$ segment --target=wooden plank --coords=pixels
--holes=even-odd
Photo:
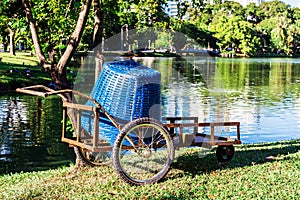
[[[77,146],[81,148],[86,148],[86,145],[84,143],[76,141],[76,140],[71,139],[63,137],[62,136],[61,141],[71,144],[69,145],[72,145]]]
[[[65,107],[77,109],[82,110],[91,111],[95,111],[97,108],[93,106],[89,106],[78,104],[71,103],[67,102],[63,102],[63,106]]]
[[[102,147],[98,147],[92,148],[92,150],[90,151],[95,152],[107,152],[112,151],[112,146],[104,146]]]
[[[163,125],[169,128],[173,128],[186,127],[199,127],[216,126],[240,126],[240,122],[209,122],[205,123],[173,123],[165,124]]]
[[[81,143],[83,142],[79,142],[75,140],[67,138],[62,138],[61,141],[68,143],[73,146],[75,146],[79,147],[83,149],[86,149],[93,152],[99,152],[112,151],[112,146],[108,145],[104,146],[104,144],[103,145],[100,145],[96,147],[93,147],[92,145]],[[105,143],[105,144],[109,144],[110,143]]]
[[[66,125],[67,127],[66,122],[67,112],[66,108],[63,108],[63,121],[62,134],[62,138],[64,138],[66,133]]]
[[[239,140],[241,140],[240,137],[240,124],[238,124],[237,127],[237,140],[241,141]]]
[[[42,97],[46,97],[52,94],[53,93],[57,93],[57,95],[61,97],[63,101],[67,101],[66,97],[63,96],[60,91],[56,91],[52,89],[42,85],[33,85],[35,86],[30,86],[21,88],[17,88],[16,91],[22,93],[38,96]],[[43,92],[40,91],[43,90]]]

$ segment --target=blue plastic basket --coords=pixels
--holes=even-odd
[[[142,65],[132,60],[127,60],[125,61],[121,61],[105,63],[95,85],[94,86],[90,96],[102,105],[106,111],[118,121],[118,123],[122,124],[138,118],[147,117],[151,117],[159,120],[161,116],[160,106],[161,102],[161,76],[159,72],[155,70]],[[101,115],[100,120],[100,138],[108,141],[113,144],[119,131],[105,116]],[[81,118],[81,124],[84,129],[93,134],[93,116],[89,113],[85,112]],[[88,101],[85,105],[93,105],[92,101]]]

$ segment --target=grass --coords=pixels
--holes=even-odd
[[[37,58],[29,52],[16,52],[16,56],[13,56],[8,53],[0,52],[0,58],[2,58],[0,62],[0,90],[15,90],[16,88],[34,85],[40,84],[43,85],[47,85],[51,82],[51,78],[48,74],[44,72],[38,64]],[[30,70],[30,77],[26,76],[26,71],[28,67]],[[72,74],[68,74],[68,79],[71,80],[74,78]]]
[[[114,171],[112,167],[81,168],[76,171],[74,166],[66,166],[58,169],[45,171],[4,175],[0,177],[0,199],[300,199],[300,186],[299,182],[300,176],[300,140],[284,142],[237,146],[235,156],[231,162],[224,164],[217,163],[214,152],[210,152],[203,158],[199,158],[200,153],[192,149],[187,149],[183,155],[178,158],[173,164],[171,169],[165,178],[161,182],[150,185],[146,185],[138,187],[134,186],[130,186],[121,180]]]
[[[41,69],[38,65],[38,62],[36,57],[32,55],[28,52],[17,52],[15,57],[8,53],[4,53],[0,53],[0,58],[2,58],[0,62],[0,90],[13,90],[19,87],[21,87],[38,84],[48,84],[51,80],[50,76],[44,72],[43,73]],[[29,68],[31,72],[30,73],[30,77],[26,77],[26,69]],[[12,72],[9,71],[12,70]]]

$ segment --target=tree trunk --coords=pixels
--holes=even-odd
[[[15,52],[15,47],[14,49],[15,45],[15,39],[14,41],[15,33],[15,32],[12,28],[8,27],[10,34],[9,33],[10,37],[10,54],[14,56],[16,55]]]
[[[99,0],[95,0],[93,1],[94,13],[94,26],[93,43],[93,48],[94,48],[101,44],[102,40],[103,26],[103,22],[104,14],[101,9],[100,5],[100,1]]]
[[[104,14],[101,9],[99,0],[95,0],[93,1],[94,15],[94,25],[93,44],[93,48],[95,55],[95,83],[97,80],[97,78],[101,70],[102,66],[104,62],[104,57],[101,53],[102,51],[101,47],[103,31],[103,22]]]
[[[28,20],[29,26],[31,32],[33,43],[35,48],[36,56],[41,67],[43,67],[47,71],[51,69],[51,65],[48,62],[43,54],[40,43],[37,30],[36,24],[34,18],[32,14],[30,2],[27,0],[23,0],[23,4],[25,8],[26,15]]]

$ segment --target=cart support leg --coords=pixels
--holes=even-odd
[[[66,130],[66,122],[67,108],[64,107],[63,110],[63,121],[62,134],[62,138],[66,137],[65,136]]]
[[[240,124],[238,124],[237,127],[237,140],[240,141]]]
[[[79,109],[77,117],[77,128],[76,141],[79,142],[79,140],[80,134],[79,136],[80,132],[81,120],[81,112]]]
[[[211,145],[214,145],[215,144],[214,140],[215,141],[214,131],[214,127],[212,124],[211,129],[210,142]]]
[[[98,146],[99,130],[99,119],[100,115],[98,110],[96,109],[94,112],[94,128],[93,143],[93,148],[96,148]]]

